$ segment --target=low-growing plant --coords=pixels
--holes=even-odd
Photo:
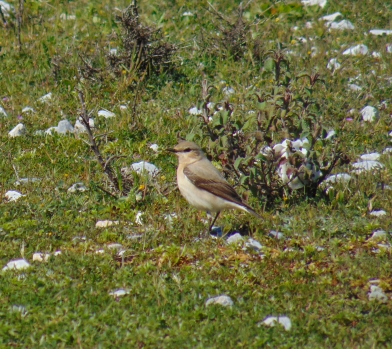
[[[247,94],[247,100],[256,110],[242,110],[225,99],[220,103],[211,102],[213,89],[206,80],[203,81],[199,120],[200,136],[209,140],[210,152],[213,159],[221,164],[226,176],[242,187],[251,191],[252,195],[269,204],[277,199],[286,197],[295,190],[302,195],[314,197],[320,184],[339,163],[347,163],[348,159],[339,151],[339,142],[335,132],[331,132],[323,117],[322,102],[314,95],[317,88],[321,89],[324,83],[318,73],[308,74],[294,74],[290,67],[290,62],[283,48],[267,52],[263,69],[260,79],[273,81],[267,92],[261,92],[252,87]]]

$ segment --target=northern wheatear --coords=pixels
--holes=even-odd
[[[210,227],[210,232],[221,211],[225,209],[240,209],[249,213],[259,218],[262,218],[253,209],[243,202],[241,198],[225,179],[222,174],[218,171],[206,157],[204,153],[198,145],[192,142],[185,141],[181,141],[173,148],[167,150],[175,153],[178,157],[179,163],[177,170],[177,183],[181,193],[189,203],[198,209],[206,211],[209,213],[217,213]]]

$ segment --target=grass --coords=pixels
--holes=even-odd
[[[214,149],[198,118],[188,113],[189,108],[201,105],[202,79],[213,85],[212,99],[217,102],[227,99],[235,106],[236,117],[248,118],[247,112],[257,108],[257,102],[246,88],[253,84],[259,93],[269,92],[274,85],[272,74],[265,69],[266,53],[280,43],[290,51],[290,75],[319,72],[326,83],[318,85],[311,97],[319,104],[323,127],[337,130],[340,147],[353,162],[362,154],[385,149],[390,143],[391,119],[391,54],[386,53],[385,45],[392,42],[391,36],[375,37],[367,34],[370,29],[391,28],[392,6],[374,1],[329,3],[325,8],[303,6],[299,3],[252,2],[244,11],[244,19],[250,23],[260,22],[250,27],[241,57],[230,57],[215,32],[223,23],[216,15],[217,11],[233,22],[238,4],[233,1],[216,1],[213,12],[207,2],[160,2],[154,0],[140,6],[141,22],[161,28],[163,39],[179,47],[173,58],[174,70],[146,76],[126,66],[119,76],[109,70],[105,56],[109,49],[121,46],[121,30],[115,16],[128,2],[84,1],[52,2],[30,1],[25,3],[21,35],[22,48],[19,52],[14,28],[2,27],[0,59],[0,104],[9,116],[0,118],[0,259],[3,266],[13,259],[25,258],[33,265],[25,271],[9,271],[0,273],[0,347],[5,348],[241,348],[368,348],[391,347],[392,332],[390,324],[391,300],[384,304],[368,300],[370,281],[376,278],[389,299],[392,291],[391,250],[382,248],[368,239],[376,229],[389,230],[392,205],[390,191],[380,189],[380,183],[391,185],[392,162],[389,155],[382,155],[383,170],[357,176],[348,184],[336,185],[327,198],[319,194],[314,198],[288,192],[263,210],[265,202],[251,196],[249,201],[264,218],[261,222],[241,212],[225,212],[218,222],[226,233],[248,225],[251,236],[263,245],[262,253],[247,249],[242,245],[227,245],[224,239],[197,239],[206,226],[203,214],[189,207],[175,187],[176,159],[162,150],[176,143],[177,137],[190,135],[209,152]],[[73,124],[81,111],[76,88],[84,91],[87,107],[96,119],[97,134],[109,133],[100,142],[102,154],[123,156],[112,164],[117,169],[142,160],[152,162],[162,170],[156,178],[135,175],[128,197],[114,198],[98,188],[110,189],[106,178],[82,136],[39,136],[34,131],[45,130],[67,117]],[[329,32],[317,18],[338,11],[355,25],[356,30]],[[271,328],[257,325],[269,315],[287,315],[294,325],[289,332],[278,326]],[[351,57],[341,55],[344,49],[362,42],[382,55],[378,58],[370,55]],[[380,119],[373,123],[363,123],[358,111],[367,105],[379,106],[385,100],[386,108],[380,107]],[[234,307],[205,306],[206,299],[222,294],[230,295],[234,302]],[[92,78],[80,78],[81,58],[102,72]],[[27,127],[27,135],[10,139],[7,133],[21,121]],[[34,252],[52,253],[58,250],[63,253],[44,262],[32,261]],[[259,60],[251,56],[255,37],[261,40],[264,56]],[[3,196],[9,190],[17,190],[26,196],[15,202],[7,202]],[[123,259],[106,247],[111,243],[121,243],[126,251]],[[326,68],[329,58],[337,57],[343,68],[334,73]],[[90,190],[69,195],[68,187],[82,181]],[[119,225],[96,229],[96,220],[119,220]],[[117,115],[112,120],[96,117],[98,109],[108,109]],[[42,181],[17,186],[13,183],[19,178],[36,177]],[[348,90],[349,78],[359,77],[360,92]],[[282,231],[286,237],[279,241],[267,235],[270,230]],[[379,218],[368,215],[372,209],[384,209],[388,215]],[[51,91],[54,98],[48,103],[39,103],[36,99]],[[119,288],[129,290],[127,295],[116,298],[108,294]],[[236,93],[226,98],[222,90],[226,86],[233,87]],[[335,173],[350,171],[350,164],[336,167]],[[139,212],[143,213],[143,226],[134,223]],[[34,107],[35,113],[21,114],[25,106]],[[62,13],[76,16],[75,20],[61,20]],[[161,149],[156,153],[148,147],[156,142]],[[276,131],[274,141],[281,142],[284,138]],[[256,127],[256,121],[250,118],[249,128]],[[314,22],[312,28],[305,28],[306,21]],[[319,47],[319,53],[312,55],[312,47]],[[170,222],[164,215],[177,214]],[[389,235],[380,243],[390,243]],[[298,92],[305,86],[298,82]],[[95,252],[105,248],[103,255]]]

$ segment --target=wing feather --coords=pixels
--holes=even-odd
[[[242,201],[241,197],[237,193],[223,177],[206,158],[207,162],[204,163],[204,167],[199,164],[196,166],[189,165],[184,168],[184,173],[189,180],[198,188],[204,190],[224,199],[231,202],[247,207]],[[204,171],[201,171],[203,168],[208,170]]]

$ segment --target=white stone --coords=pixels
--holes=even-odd
[[[371,285],[370,288],[370,292],[368,293],[368,297],[370,301],[374,301],[374,300],[378,301],[382,303],[386,303],[388,301],[388,297],[380,287],[375,285]]]
[[[12,129],[9,133],[8,135],[12,138],[21,136],[25,134],[26,133],[26,129],[24,125],[25,124],[20,123]]]
[[[372,56],[376,58],[380,58],[382,56],[380,52],[376,51],[373,51],[372,54]]]
[[[120,105],[120,107],[119,107],[121,111],[125,111],[129,108],[128,107],[127,105]]]
[[[286,316],[269,316],[263,320],[261,324],[263,324],[267,326],[273,327],[277,324],[281,324],[284,328],[287,332],[288,331],[291,329],[292,325],[290,318]]]
[[[109,249],[114,250],[118,250],[118,251],[122,249],[124,247],[119,243],[110,243],[112,244],[108,244],[106,247]]]
[[[202,110],[201,110],[196,107],[193,107],[188,110],[189,114],[194,115],[202,115]]]
[[[144,161],[140,161],[142,162],[135,163],[131,165],[131,169],[140,175],[141,174],[145,171],[151,176],[154,176],[158,174],[159,170],[156,166],[150,163]]]
[[[243,238],[240,233],[236,233],[227,238],[227,240],[226,240],[228,244],[238,244],[238,243],[243,241]]]
[[[105,250],[101,249],[97,250],[96,249],[95,254],[104,254],[105,252]]]
[[[306,6],[310,6],[317,5],[323,8],[326,6],[327,2],[327,0],[301,0],[301,3]]]
[[[96,224],[96,228],[104,228],[114,225],[118,225],[119,223],[119,221],[104,220],[102,221],[97,221]]]
[[[272,231],[269,232],[269,234],[270,236],[279,240],[284,238],[285,237],[283,233],[272,230]]]
[[[329,70],[333,70],[333,71],[337,70],[341,68],[341,64],[338,62],[337,58],[334,58],[330,59],[327,65],[327,67]]]
[[[60,134],[72,133],[74,132],[74,128],[70,122],[66,119],[65,120],[61,120],[58,124],[57,128],[57,132]]]
[[[171,226],[174,219],[177,219],[178,217],[176,213],[171,213],[167,214],[164,214],[163,217],[167,222],[169,226]]]
[[[392,153],[392,148],[390,147],[386,147],[388,148],[385,148],[382,154],[388,154]]]
[[[332,175],[325,179],[324,182],[325,183],[346,183],[350,181],[352,177],[348,174],[344,173],[339,173],[341,174]]]
[[[9,202],[13,202],[16,201],[20,198],[24,196],[26,196],[16,191],[14,191],[10,190],[12,191],[8,191],[5,193],[5,197]]]
[[[387,53],[392,53],[392,44],[386,44],[386,48],[385,46],[386,50]]]
[[[120,289],[113,291],[108,294],[114,297],[121,297],[126,295],[130,293],[130,291],[125,289]]]
[[[343,55],[352,55],[356,56],[357,55],[365,55],[367,54],[369,50],[367,46],[362,44],[361,44],[351,47],[343,52]]]
[[[98,112],[98,116],[101,116],[105,118],[112,118],[116,116],[113,112],[106,110],[102,109],[104,110],[99,110]]]
[[[229,87],[224,87],[222,90],[223,93],[227,96],[228,96],[235,93],[235,90],[231,87],[227,86]]]
[[[375,153],[364,154],[359,157],[363,160],[375,160],[373,161],[379,160],[381,155],[379,153],[375,152]]]
[[[143,222],[142,217],[144,214],[143,212],[139,211],[136,215],[135,219],[135,223],[139,225],[143,225]]]
[[[26,269],[30,267],[30,264],[24,259],[16,259],[18,260],[13,260],[7,263],[7,265],[2,269],[3,271],[10,270],[21,270]]]
[[[154,152],[158,152],[159,148],[158,144],[151,144],[149,148],[153,150]]]
[[[15,181],[14,185],[16,186],[20,186],[21,185],[33,183],[41,181],[41,178],[36,178],[32,177],[34,178],[21,178],[16,181]]]
[[[14,6],[13,6],[6,2],[1,0],[0,2],[0,6],[1,10],[3,13],[5,17],[9,17],[10,13],[15,13]]]
[[[74,127],[74,132],[79,134],[80,133],[85,133],[86,131],[86,129],[84,125],[78,120],[76,120]]]
[[[336,20],[339,17],[343,17],[343,15],[339,12],[335,12],[335,13],[328,15],[326,15],[320,18],[319,20],[323,20],[328,22],[332,22]]]
[[[225,307],[231,307],[235,304],[234,303],[230,296],[225,295],[221,295],[216,297],[210,298],[208,299],[205,304],[207,306],[215,304],[221,305]]]
[[[360,112],[362,116],[363,121],[373,122],[374,121],[379,118],[379,112],[376,107],[370,106],[365,106]]]
[[[116,56],[118,52],[118,49],[116,48],[111,48],[109,51],[109,52],[111,55]]]
[[[348,84],[348,88],[351,90],[356,91],[361,91],[362,89],[362,87],[356,84]]]
[[[41,262],[45,261],[46,262],[50,258],[50,254],[43,253],[39,252],[33,254],[33,261],[37,261]]]
[[[74,184],[69,188],[68,188],[67,192],[69,193],[84,192],[88,190],[86,186],[81,182],[79,182]]]
[[[372,29],[374,30],[370,30],[369,33],[377,36],[388,35],[392,35],[392,30],[376,29]]]
[[[51,100],[52,98],[52,93],[49,93],[43,96],[38,99],[38,102],[43,103],[45,103]]]
[[[246,243],[245,245],[248,249],[249,248],[253,249],[258,252],[264,247],[258,241],[252,238],[249,238]]]
[[[371,214],[369,215],[377,217],[385,216],[387,214],[385,210],[375,210],[369,213]]]
[[[189,16],[193,16],[193,13],[189,11],[187,11],[183,13],[182,16],[186,17]]]
[[[54,256],[58,256],[62,254],[62,251],[60,250],[58,250],[54,252]]]
[[[53,135],[53,132],[56,132],[57,134],[58,129],[56,125],[55,127],[51,127],[46,130],[45,133],[47,135]]]
[[[386,231],[382,230],[376,230],[376,232],[375,230],[370,238],[369,238],[370,240],[385,239],[387,235]]]
[[[0,116],[4,116],[7,117],[8,116],[4,108],[0,106]]]
[[[361,173],[365,171],[370,171],[376,169],[380,169],[384,168],[384,165],[377,161],[369,160],[363,160],[365,161],[360,161],[352,164],[352,167],[354,167],[353,173],[354,172],[358,174]]]
[[[67,14],[65,13],[61,13],[59,17],[62,20],[76,20],[76,15]]]
[[[22,113],[35,113],[35,110],[33,108],[26,106],[28,107],[24,107],[22,110]]]
[[[355,29],[354,25],[348,20],[343,20],[339,22],[330,22],[326,23],[327,27],[328,25],[330,29],[343,30],[351,30]]]
[[[336,137],[336,133],[335,130],[332,130],[328,131],[328,132],[325,138],[327,140],[328,140],[334,137],[335,135]]]

